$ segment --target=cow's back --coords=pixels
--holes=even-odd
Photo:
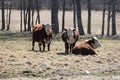
[[[33,35],[33,40],[38,42],[43,39],[44,39],[46,35],[44,26],[40,24],[39,24],[35,26],[34,25],[33,33],[32,37]]]
[[[93,49],[90,44],[87,43],[89,42],[83,42],[73,48],[72,51],[73,54],[77,54],[86,55],[90,54],[91,55],[96,54],[94,50]]]

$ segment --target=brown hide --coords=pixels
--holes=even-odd
[[[75,54],[88,55],[92,55],[96,54],[96,53],[93,48],[91,44],[93,42],[89,41],[84,41],[86,42],[83,42],[76,46],[72,49],[72,53]]]
[[[47,47],[48,45],[48,51],[50,51],[50,44],[52,40],[53,36],[53,32],[51,28],[50,33],[51,34],[47,35],[45,29],[45,25],[39,24],[38,24],[34,26],[32,37],[32,50],[34,50],[34,46],[35,42],[38,42],[40,51],[41,51],[41,45],[43,45],[43,51],[45,51],[45,43],[48,42]]]
[[[33,31],[33,32],[41,30],[44,28],[44,25],[38,24],[34,26]]]
[[[73,38],[74,36],[75,42],[73,44],[69,44],[67,41],[68,38],[67,33],[67,29],[64,29],[62,33],[62,39],[65,44],[65,54],[66,52],[68,55],[70,49],[70,53],[73,47],[74,47],[76,43],[79,38],[79,32],[75,29],[73,29],[73,34],[74,32]]]

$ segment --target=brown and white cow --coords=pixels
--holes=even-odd
[[[70,54],[73,47],[74,47],[76,43],[79,38],[79,33],[76,29],[72,28],[68,28],[70,29],[64,29],[62,33],[62,40],[64,41],[65,45],[65,53],[68,54],[70,52]],[[69,50],[70,50],[71,51],[69,51]]]
[[[36,25],[35,25],[33,29],[32,40],[32,50],[34,50],[34,46],[35,42],[38,42],[39,49],[41,52],[41,45],[43,45],[43,51],[45,51],[45,43],[47,43],[48,51],[50,51],[50,44],[52,40],[53,36],[53,32],[52,27],[50,24],[43,25],[45,24],[38,24]]]
[[[101,44],[97,37],[92,37],[92,39],[84,41],[85,42],[82,42],[76,46],[72,49],[72,53],[75,54],[88,55],[93,55],[97,53],[93,50],[99,47],[101,47]]]

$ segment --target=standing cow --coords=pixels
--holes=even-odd
[[[45,43],[47,43],[48,51],[50,51],[50,44],[52,40],[53,36],[53,32],[52,27],[50,24],[43,25],[45,24],[38,24],[34,26],[32,37],[32,50],[34,50],[34,46],[35,42],[38,42],[39,49],[41,52],[41,45],[43,45],[43,51],[45,51]]]
[[[99,47],[101,47],[101,44],[97,37],[92,37],[92,39],[88,40],[85,41],[79,44],[72,49],[72,53],[75,54],[88,55],[93,55],[97,53],[93,50]]]
[[[72,28],[68,28],[70,29],[64,29],[62,33],[62,40],[64,41],[65,45],[65,53],[68,54],[70,52],[70,54],[73,47],[74,47],[79,37],[79,33],[76,29]],[[69,51],[69,50],[70,50],[71,51]]]

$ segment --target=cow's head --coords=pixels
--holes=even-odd
[[[50,24],[46,24],[45,26],[44,24],[45,28],[46,34],[49,35],[51,30],[51,25]]]
[[[97,47],[101,47],[101,44],[97,37],[92,37],[92,43],[93,41],[92,45],[94,49],[99,48]]]
[[[67,34],[68,40],[67,38],[67,42],[70,44],[73,44],[75,42],[74,35],[74,31],[77,29],[71,28],[67,29],[65,29]]]

